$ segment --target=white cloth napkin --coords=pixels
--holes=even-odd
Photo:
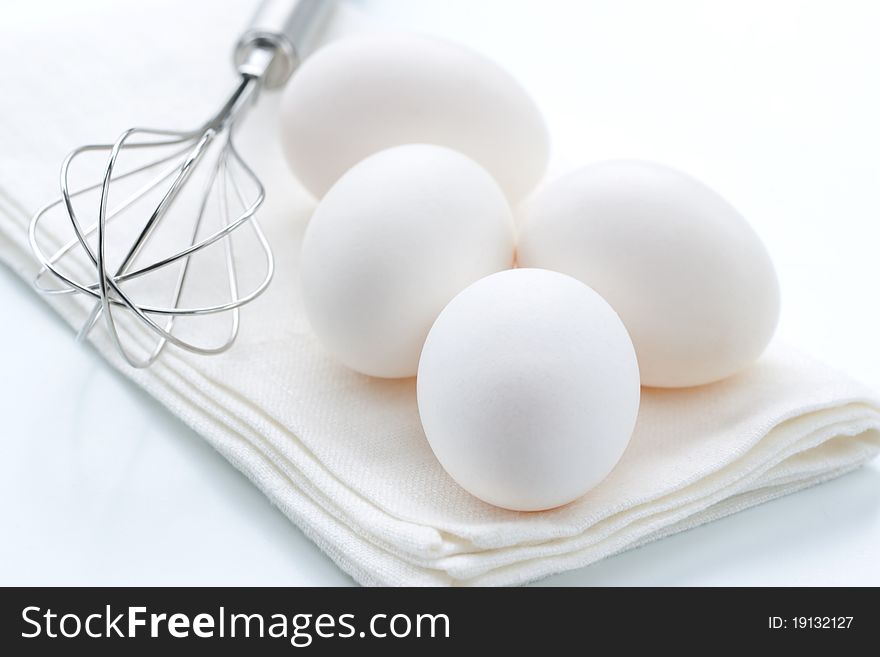
[[[351,373],[327,356],[311,334],[301,308],[296,275],[299,240],[312,206],[286,171],[275,137],[277,96],[266,96],[240,137],[241,150],[267,184],[268,200],[260,216],[278,259],[278,273],[268,293],[244,311],[241,337],[231,351],[219,357],[197,357],[171,349],[148,371],[124,367],[102,330],[93,332],[96,348],[112,363],[201,434],[251,480],[347,572],[364,585],[513,585],[591,563],[604,557],[840,475],[859,466],[880,451],[880,402],[868,389],[802,355],[775,344],[753,368],[729,380],[693,390],[644,390],[638,425],[627,452],[612,474],[585,497],[565,507],[541,513],[512,513],[477,501],[457,486],[436,462],[420,428],[413,380],[381,381]],[[31,31],[0,30],[0,82],[5,91],[0,100],[0,258],[23,277],[31,278],[36,269],[25,240],[26,222],[37,207],[57,195],[57,168],[64,154],[77,144],[110,139],[129,124],[187,128],[207,116],[233,83],[227,54],[251,8],[249,3],[224,4],[224,13],[211,12],[208,0],[108,8],[75,24],[40,18],[38,45]],[[51,303],[71,324],[79,325],[89,306],[81,298],[55,297]]]

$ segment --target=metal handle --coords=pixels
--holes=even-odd
[[[284,84],[299,64],[312,38],[327,18],[335,0],[264,0],[252,20],[249,27],[241,36],[234,50],[234,62],[240,73],[261,78],[266,88],[276,88]]]

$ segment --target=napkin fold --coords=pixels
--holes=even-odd
[[[276,253],[278,269],[270,291],[244,310],[241,335],[232,350],[218,357],[199,357],[170,348],[149,370],[132,370],[124,364],[101,329],[91,336],[101,355],[208,440],[339,565],[361,583],[375,585],[516,585],[593,561],[843,474],[873,458],[880,450],[880,399],[864,386],[783,345],[773,345],[757,364],[739,375],[713,385],[681,390],[643,390],[639,419],[630,446],[611,475],[581,499],[558,509],[536,513],[511,512],[484,504],[458,487],[437,463],[423,435],[417,411],[414,380],[387,381],[368,378],[343,368],[321,349],[304,318],[297,282],[299,243],[313,204],[286,170],[277,140],[277,96],[266,95],[239,135],[240,150],[265,182],[268,198],[259,218]],[[234,82],[228,53],[253,6],[247,2],[229,3],[229,11],[212,12],[208,0],[109,8],[75,24],[40,20],[41,47],[32,48],[32,34],[0,28],[0,60],[17,62],[0,72],[4,93],[0,104],[0,260],[29,280],[37,269],[26,240],[26,224],[35,209],[57,195],[57,167],[68,150],[81,143],[108,140],[130,124],[187,128],[205,119]],[[50,297],[54,308],[75,327],[86,317],[90,305],[80,296]]]

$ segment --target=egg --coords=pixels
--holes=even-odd
[[[416,144],[396,147],[374,154],[350,169],[324,196],[310,220],[303,238],[300,270],[304,307],[314,332],[326,348],[348,367],[371,376],[395,378],[415,375],[425,337],[440,311],[458,292],[480,277],[513,266],[514,230],[510,207],[495,181],[482,167],[460,153],[441,146]]]
[[[446,472],[466,490],[486,502],[512,510],[529,511],[553,508],[577,499],[607,476],[626,449],[636,421],[640,395],[638,365],[631,340],[614,310],[591,288],[564,274],[538,269],[514,269],[487,276],[464,289],[444,308],[431,329],[422,352],[417,377],[418,408],[427,440]]]
[[[525,267],[544,267],[574,276],[600,293],[620,315],[631,336],[637,352],[643,385],[663,387],[695,386],[723,379],[745,368],[761,354],[773,335],[779,314],[780,296],[775,269],[763,243],[739,212],[713,190],[688,175],[655,163],[635,161],[610,161],[585,167],[547,184],[528,204],[518,244],[518,263]]]
[[[546,166],[549,146],[546,127],[538,108],[519,83],[491,60],[454,44],[433,38],[401,34],[345,38],[327,45],[310,57],[288,83],[281,101],[281,132],[283,149],[292,171],[309,191],[319,199],[348,168],[375,152],[406,143],[430,143],[450,147],[472,158],[490,172],[513,201],[522,198],[538,183]]]

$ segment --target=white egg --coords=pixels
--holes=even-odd
[[[513,266],[514,232],[510,208],[497,184],[483,168],[462,154],[435,145],[406,145],[382,151],[353,166],[324,196],[307,227],[302,248],[300,271],[305,309],[313,329],[324,346],[350,368],[377,377],[405,377],[415,375],[425,337],[440,311],[460,290],[483,276]]]
[[[530,201],[520,235],[517,258],[520,266],[549,268],[574,276],[600,293],[620,315],[632,338],[638,357],[643,385],[665,387],[692,386],[716,381],[742,370],[762,353],[775,331],[779,310],[779,289],[773,264],[762,242],[742,216],[718,194],[690,176],[661,165],[635,161],[610,161],[582,168],[549,184]]]
[[[537,269],[516,269],[490,275],[466,288],[447,305],[433,325],[422,352],[417,379],[418,406],[426,437],[443,467],[467,491],[486,502],[509,509],[526,511],[548,509],[573,501],[605,478],[623,454],[634,428],[640,397],[639,374],[633,346],[619,317],[598,294],[575,279],[559,273]]]
[[[493,61],[451,43],[429,37],[394,35],[350,37],[327,45],[308,59],[287,85],[281,103],[283,148],[294,174],[319,199],[348,168],[377,151],[408,143],[431,143],[454,148],[478,162],[494,176],[513,202],[522,198],[539,182],[546,165],[549,145],[546,128],[537,106],[518,83]]]

